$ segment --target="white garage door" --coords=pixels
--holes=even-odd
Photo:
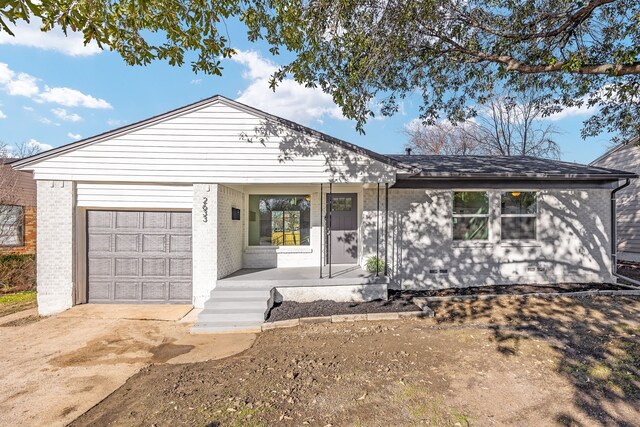
[[[192,303],[192,231],[191,212],[126,211],[114,211],[90,210],[87,213],[88,257],[88,303]]]

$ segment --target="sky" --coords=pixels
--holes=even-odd
[[[355,123],[344,118],[330,96],[317,89],[305,88],[290,80],[284,80],[274,93],[268,86],[269,76],[286,58],[272,56],[265,45],[248,42],[239,24],[232,25],[230,41],[239,54],[223,62],[223,76],[208,76],[194,73],[188,63],[181,67],[174,67],[163,61],[156,61],[147,66],[129,66],[115,53],[102,50],[92,44],[85,46],[80,35],[71,33],[66,37],[60,30],[44,33],[39,30],[39,21],[33,19],[30,24],[21,23],[14,29],[15,37],[0,32],[0,141],[10,145],[25,143],[45,150],[63,145],[159,114],[214,95],[219,94],[310,127],[333,136],[381,153],[402,153],[406,144],[405,126],[419,116],[419,99],[410,97],[404,100],[399,113],[391,117],[375,117],[366,124],[364,136],[355,130]],[[561,133],[557,138],[562,152],[562,160],[589,164],[612,145],[608,135],[583,140],[580,136],[581,124],[593,111],[585,108],[573,108],[549,118]]]

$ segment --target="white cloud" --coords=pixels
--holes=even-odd
[[[22,108],[27,111],[31,111],[30,112],[34,111],[34,108],[33,107],[23,106]]]
[[[107,122],[108,125],[114,127],[118,127],[123,125],[127,122],[126,121],[119,119],[108,119]]]
[[[10,27],[15,36],[11,36],[5,32],[0,32],[0,44],[32,47],[45,50],[53,50],[69,56],[88,56],[97,54],[102,51],[94,42],[84,46],[83,35],[69,30],[66,36],[59,27],[45,33],[39,29],[43,22],[33,16],[30,23],[22,21]]]
[[[82,136],[80,134],[68,132],[67,136],[74,140],[78,140],[82,138]]]
[[[70,113],[66,111],[68,110],[61,108],[55,108],[51,110],[54,115],[61,119],[66,121],[77,122],[83,119],[82,118],[82,117],[75,113]]]
[[[45,86],[43,91],[39,88],[37,78],[26,73],[17,73],[9,68],[6,63],[0,63],[0,89],[14,96],[25,96],[37,102],[42,103],[46,102],[53,103],[68,107],[82,107],[94,109],[111,109],[112,107],[106,100],[89,95],[68,87],[53,87]]]
[[[246,67],[242,77],[250,83],[244,90],[240,92],[237,101],[241,102],[297,122],[308,124],[313,121],[320,122],[326,117],[342,120],[344,119],[340,109],[335,105],[330,95],[317,88],[307,88],[290,79],[286,79],[280,82],[274,93],[269,87],[269,78],[278,69],[277,65],[253,51],[239,51],[230,59]]]
[[[45,85],[45,90],[38,95],[37,99],[41,102],[50,102],[69,107],[75,107],[79,106],[94,109],[111,109],[112,107],[106,100],[94,97],[83,93],[77,90],[65,87],[57,87],[51,88]]]
[[[4,119],[7,118],[6,114],[1,110],[0,111],[0,119]]]
[[[37,94],[38,94],[39,90],[36,78],[28,74],[24,73],[19,73],[16,78],[9,81],[5,84],[5,89],[9,95],[15,96],[19,96],[32,97]]]
[[[0,85],[4,85],[10,82],[14,78],[15,74],[15,72],[10,69],[6,63],[0,63]]]
[[[198,85],[202,83],[202,79],[193,79],[189,82],[194,85]]]
[[[597,106],[589,106],[585,103],[584,105],[578,106],[568,107],[557,113],[551,115],[545,118],[546,119],[552,121],[557,121],[572,117],[577,117],[595,114],[598,108]]]
[[[38,120],[39,122],[44,124],[47,125],[60,126],[60,123],[55,122],[46,117],[40,117]]]
[[[34,139],[31,139],[26,142],[26,145],[30,148],[38,149],[39,150],[44,151],[49,150],[53,148],[50,144],[42,143]]]

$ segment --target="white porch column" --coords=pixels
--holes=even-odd
[[[217,226],[218,184],[193,184],[193,193],[192,224],[193,288],[193,303],[195,308],[202,308],[204,304],[209,298],[211,292],[215,286],[217,278],[217,245],[218,241]]]
[[[40,315],[48,315],[61,312],[73,306],[74,273],[74,184],[70,181],[46,181],[38,180],[37,185],[37,288],[38,311]]]

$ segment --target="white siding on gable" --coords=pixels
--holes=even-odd
[[[154,124],[43,160],[33,166],[36,179],[46,179],[103,182],[160,182],[183,183],[213,182],[226,183],[319,183],[331,181],[338,182],[393,182],[395,169],[368,157],[306,135],[218,102]],[[270,136],[261,139],[265,133]]]
[[[618,250],[620,251],[640,254],[640,179],[632,179],[630,186],[620,191],[617,196]],[[640,146],[629,145],[618,149],[593,164],[597,166],[616,169],[640,174]]]
[[[162,209],[191,209],[193,204],[193,186],[136,184],[94,183],[77,183],[77,207],[112,208],[139,208]]]

